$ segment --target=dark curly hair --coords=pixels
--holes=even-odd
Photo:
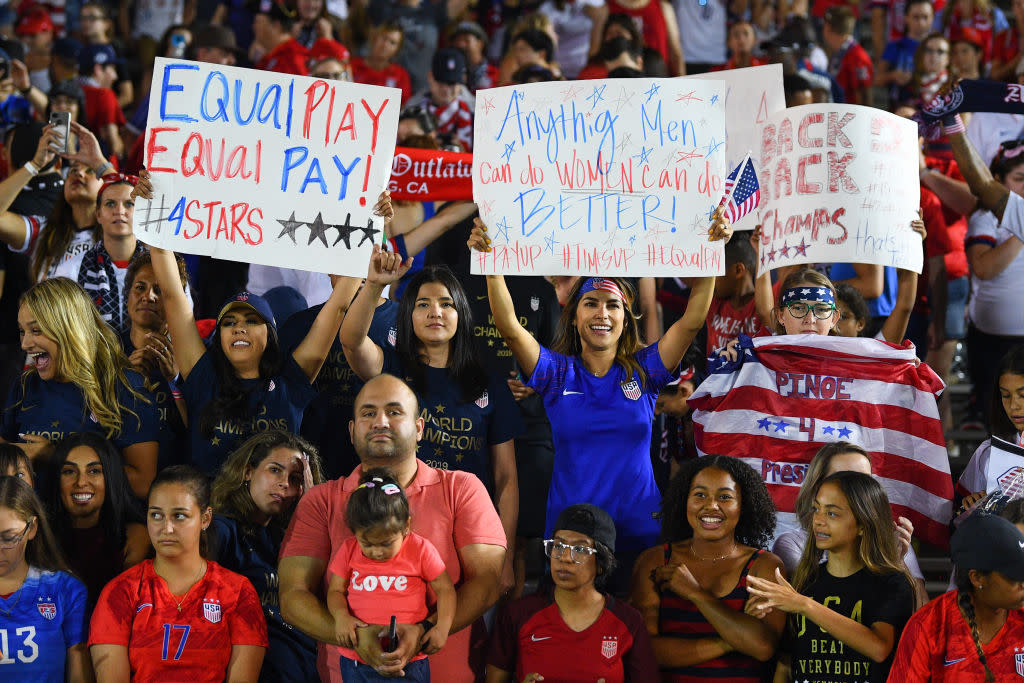
[[[763,480],[754,469],[738,458],[719,455],[710,455],[686,461],[672,479],[662,500],[661,515],[662,535],[665,542],[675,542],[692,538],[693,531],[687,520],[686,503],[693,480],[699,472],[712,466],[729,474],[738,485],[740,493],[741,513],[734,534],[737,542],[755,548],[766,549],[773,536],[776,523],[776,510]]]

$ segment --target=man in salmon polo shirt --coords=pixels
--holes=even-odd
[[[497,512],[482,482],[472,473],[434,469],[416,458],[417,443],[423,435],[424,424],[415,394],[401,379],[385,373],[367,382],[356,398],[349,432],[361,463],[350,476],[315,486],[300,499],[285,537],[278,568],[281,611],[285,620],[321,643],[335,643],[334,624],[324,600],[329,577],[326,569],[334,552],[351,533],[344,521],[344,513],[350,494],[357,488],[362,467],[388,467],[402,484],[410,505],[412,531],[430,540],[439,551],[457,591],[457,609],[450,636],[443,650],[429,658],[432,679],[449,683],[471,683],[482,671],[483,639],[471,637],[472,625],[497,601],[506,540]],[[359,656],[383,675],[399,675],[404,666],[418,650],[419,639],[436,619],[432,609],[430,616],[420,624],[399,625],[399,649],[382,654],[377,636],[384,625],[373,625],[360,630]],[[318,662],[322,680],[341,683],[338,658],[321,645]]]

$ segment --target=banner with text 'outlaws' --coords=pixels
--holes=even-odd
[[[391,173],[401,95],[400,90],[158,57],[155,65],[144,152],[145,165],[153,178],[154,198],[140,201],[135,211],[135,234],[145,243],[178,251],[252,263],[355,276],[363,276],[373,244],[382,242],[383,221],[371,212]]]
[[[484,90],[477,92],[473,162],[473,194],[492,241],[492,251],[473,255],[472,272],[480,274],[532,275],[582,274],[647,276],[724,274],[724,243],[706,241],[712,214],[723,193],[725,172],[724,84],[720,81],[640,78],[537,83]]]
[[[761,266],[772,269],[793,264],[850,262],[885,265],[921,272],[923,261],[922,239],[909,226],[917,218],[920,205],[917,126],[913,122],[877,109],[853,105],[819,104],[789,108],[770,116],[761,127],[760,177],[762,194],[761,215],[763,230],[759,256]]]
[[[710,374],[687,402],[693,408],[694,438],[699,452],[739,457],[761,474],[780,514],[777,534],[797,526],[793,506],[809,462],[821,446],[834,441],[849,441],[870,452],[874,474],[887,491],[894,513],[911,519],[919,537],[935,545],[947,545],[953,488],[944,436],[935,400],[945,385],[928,366],[917,361],[913,346],[899,347],[876,339],[805,335],[788,335],[750,339],[741,335],[739,361],[713,358]]]

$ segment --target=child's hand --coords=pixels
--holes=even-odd
[[[435,626],[422,636],[421,641],[421,647],[422,651],[429,655],[435,654],[442,649],[446,642],[448,635],[442,628]]]
[[[358,643],[357,629],[369,625],[351,615],[335,615],[335,632],[336,644],[345,647],[354,649]]]

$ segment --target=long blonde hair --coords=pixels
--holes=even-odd
[[[105,322],[85,291],[75,281],[62,277],[46,279],[33,286],[20,297],[19,306],[27,306],[45,336],[55,341],[60,350],[55,361],[55,376],[77,386],[83,393],[86,411],[90,412],[105,430],[107,439],[113,438],[121,433],[124,427],[123,411],[133,415],[141,425],[141,418],[134,412],[118,403],[118,385],[122,385],[138,399],[148,403],[150,399],[132,387],[125,372],[131,369],[116,333]],[[22,388],[29,374],[38,371],[30,367],[22,376]]]
[[[613,281],[624,295],[623,307],[624,311],[623,330],[616,349],[615,362],[623,368],[628,382],[635,374],[639,376],[641,386],[646,388],[647,373],[635,358],[635,354],[645,347],[640,339],[639,324],[639,317],[633,313],[633,303],[636,297],[635,290],[631,282],[623,278],[603,278]],[[574,324],[576,314],[580,301],[580,290],[589,277],[579,277],[571,288],[560,318],[552,348],[557,353],[568,356],[577,356],[583,351],[580,336]]]

